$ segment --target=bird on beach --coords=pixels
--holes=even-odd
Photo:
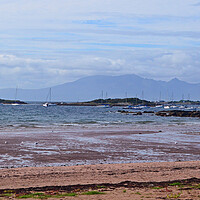
[[[5,141],[5,145],[6,144],[9,142]]]

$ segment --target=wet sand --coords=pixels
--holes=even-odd
[[[0,168],[26,167],[31,166],[37,167],[42,166],[66,166],[79,165],[102,164],[125,163],[150,162],[177,161],[183,161],[200,160],[200,143],[199,141],[200,137],[199,132],[186,133],[166,132],[163,130],[124,130],[100,129],[90,130],[81,128],[81,130],[45,130],[37,129],[25,132],[25,131],[2,133],[0,135]]]

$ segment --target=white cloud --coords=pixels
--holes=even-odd
[[[71,81],[84,76],[100,74],[115,75],[135,73],[139,75],[151,78],[167,80],[176,76],[184,80],[192,82],[200,82],[198,75],[200,66],[199,50],[200,38],[200,12],[199,1],[195,0],[187,1],[189,0],[133,0],[86,0],[82,1],[78,0],[70,1],[72,0],[20,0],[16,1],[10,0],[0,0],[0,35],[1,39],[0,43],[1,47],[0,54],[0,69],[1,87],[16,87],[16,84],[25,88],[37,88],[49,86]]]
[[[147,50],[143,49],[139,50],[138,49],[129,51],[125,50],[112,51],[108,55],[107,51],[99,52],[98,57],[96,52],[81,55],[72,57],[70,56],[56,60],[29,59],[10,55],[0,55],[0,74],[1,82],[4,82],[1,87],[12,87],[15,85],[25,88],[37,88],[50,86],[60,84],[69,81],[73,81],[79,78],[90,75],[99,75],[97,74],[113,75],[130,74],[134,73],[141,76],[161,80],[169,80],[174,77],[177,77],[183,80],[191,82],[199,82],[200,65],[200,61],[199,57],[200,51],[184,50],[159,50],[161,49]]]

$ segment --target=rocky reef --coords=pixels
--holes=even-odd
[[[160,111],[155,113],[155,115],[159,116],[170,117],[168,116],[183,117],[200,117],[200,111],[192,111],[176,110],[172,110],[168,111]]]

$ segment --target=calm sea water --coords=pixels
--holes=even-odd
[[[80,126],[89,127],[101,127],[108,126],[115,127],[113,126],[123,127],[134,126],[135,128],[139,127],[162,126],[170,127],[169,126],[189,125],[194,124],[199,127],[200,123],[199,118],[191,118],[169,117],[162,117],[156,116],[152,114],[134,115],[130,114],[124,114],[117,112],[122,108],[116,107],[109,108],[95,107],[61,106],[54,106],[45,108],[41,105],[21,105],[17,106],[7,105],[0,105],[0,130],[2,131],[19,129],[34,128],[42,128],[55,127],[72,126],[76,127]],[[152,109],[150,110],[158,111],[158,109]]]

